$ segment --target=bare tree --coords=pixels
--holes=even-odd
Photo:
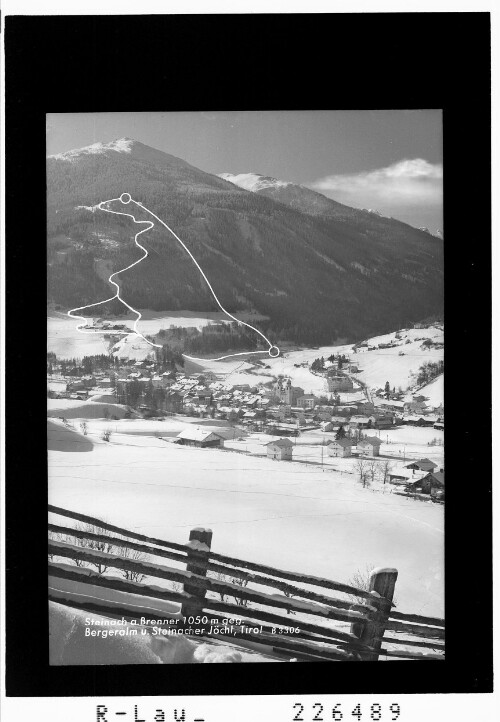
[[[209,577],[211,577],[218,581],[222,582],[227,583],[231,582],[231,577],[221,572],[213,571],[208,570],[207,575]],[[217,591],[216,594],[218,594],[221,602],[224,602],[229,595],[223,591]]]
[[[82,546],[81,542],[82,540],[68,534],[49,532],[49,539],[50,539],[75,546]],[[73,558],[69,557],[70,561],[73,561],[76,566],[84,568],[84,567],[88,567],[88,562],[82,560],[77,558]],[[49,554],[49,559],[53,560],[53,559],[59,555],[55,554]],[[68,558],[64,557],[65,562]]]
[[[392,469],[392,464],[389,459],[385,459],[378,462],[379,473],[384,485],[388,482],[389,475]]]
[[[379,465],[376,459],[371,459],[367,461],[367,476],[372,484],[375,480],[376,475],[379,469]]]
[[[135,561],[147,561],[149,557],[141,551],[128,548],[129,547],[120,547],[119,552],[118,552],[121,557]],[[147,578],[147,575],[138,571],[128,570],[119,570],[126,580],[137,582],[140,582]]]
[[[372,563],[367,563],[364,569],[357,569],[348,582],[350,585],[366,592],[370,591],[370,579],[372,571],[376,568],[376,565]],[[363,604],[367,604],[368,600],[362,597],[359,597],[355,595],[348,595],[354,603]],[[395,596],[392,601],[395,606],[397,602],[397,600]]]
[[[367,562],[364,569],[358,569],[349,580],[348,584],[363,591],[369,591],[370,583],[370,576],[372,571],[376,565]],[[349,596],[354,603],[362,604],[366,604],[367,600],[363,597],[359,597],[355,595],[351,594]]]
[[[112,432],[110,429],[107,429],[103,430],[101,437],[103,441],[109,442],[111,437]]]
[[[231,578],[231,583],[235,584],[243,588],[245,588],[248,584],[248,578],[246,577],[244,578],[238,577]],[[248,599],[240,597],[236,595],[234,598],[235,603],[239,606],[243,607],[247,607],[249,603]]]
[[[358,477],[358,480],[362,485],[364,487],[368,486],[369,482],[368,473],[368,460],[361,457],[355,461],[354,468],[356,473]]]
[[[218,581],[239,586],[243,588],[247,586],[249,580],[249,576],[241,577],[237,577],[218,572],[208,570],[207,576],[214,578]],[[234,602],[239,606],[247,607],[249,603],[249,600],[239,597],[237,593],[233,595],[226,591],[217,591],[216,594],[218,594],[222,602],[229,600],[233,596]]]
[[[290,592],[284,591],[284,594],[286,598],[292,599],[294,598],[292,594]],[[295,615],[296,613],[295,611],[290,608],[287,608],[287,614]]]
[[[112,543],[102,540],[89,539],[84,537],[74,537],[68,534],[64,540],[74,545],[86,548],[111,554],[117,549]],[[110,532],[96,525],[88,523],[79,523],[76,527],[77,530],[103,536],[110,536]],[[85,562],[79,559],[72,558],[76,565],[82,567],[90,565],[95,567],[99,575],[103,574],[112,566],[98,561],[92,562]]]

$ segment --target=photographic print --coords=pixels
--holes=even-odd
[[[47,407],[49,534],[48,587],[51,666],[94,665],[445,660],[444,579],[445,452],[444,445],[443,137],[440,109],[402,110],[47,113]]]

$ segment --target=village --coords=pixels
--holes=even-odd
[[[231,383],[231,374],[207,370],[189,373],[172,360],[152,354],[143,360],[88,357],[82,362],[58,359],[54,353],[47,355],[49,415],[70,424],[69,419],[80,419],[80,427],[86,434],[94,429],[109,440],[113,433],[148,433],[169,443],[266,457],[279,462],[291,462],[349,474],[364,487],[389,491],[423,501],[444,502],[444,405],[431,403],[422,392],[392,388],[388,382],[377,388],[370,388],[360,378],[364,351],[373,350],[367,342],[347,349],[295,365],[306,367],[324,389],[323,393],[298,386],[286,375],[269,376],[247,375],[249,383]],[[251,368],[257,375],[265,364],[258,360]],[[392,343],[381,343],[380,348],[390,347]]]

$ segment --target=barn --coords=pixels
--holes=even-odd
[[[202,428],[197,427],[193,428],[187,428],[178,434],[177,439],[177,443],[184,445],[203,448],[216,447],[222,447],[224,444],[224,440],[222,436],[212,431]]]

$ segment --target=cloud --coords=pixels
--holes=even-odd
[[[420,158],[402,160],[383,168],[351,174],[326,176],[306,185],[310,188],[319,191],[339,201],[359,207],[384,207],[395,211],[400,207],[440,207],[442,203],[442,186],[443,170],[441,164],[433,164]]]

